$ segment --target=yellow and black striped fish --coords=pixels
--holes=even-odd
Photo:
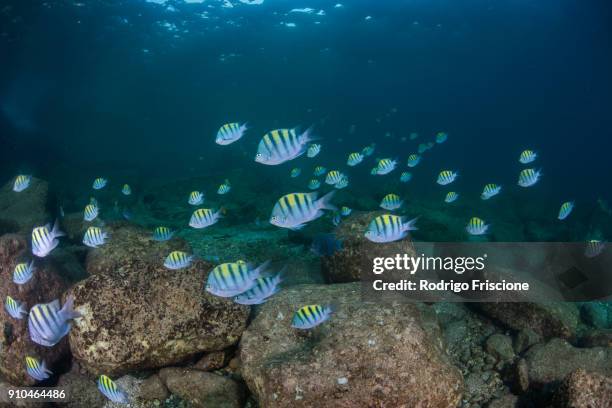
[[[242,124],[235,122],[231,123],[228,123],[221,126],[217,133],[215,140],[217,144],[222,145],[228,145],[238,140],[243,137],[244,133],[247,129],[246,124]]]
[[[334,193],[333,191],[318,199],[317,198],[318,194],[316,192],[310,193],[293,193],[285,195],[279,199],[273,208],[270,223],[280,227],[292,229],[300,229],[308,222],[318,218],[323,215],[323,210],[337,210],[330,202]]]
[[[332,308],[329,306],[324,306],[317,304],[312,305],[307,305],[302,307],[295,312],[293,317],[291,327],[299,329],[309,329],[317,326],[329,319],[332,313]]]
[[[98,388],[103,395],[113,402],[121,404],[125,404],[128,403],[128,398],[126,393],[118,387],[114,381],[105,375],[101,375],[98,380]]]
[[[204,208],[196,210],[192,215],[189,224],[192,227],[198,229],[204,228],[212,225],[216,223],[221,216],[221,210],[216,211],[216,212],[211,209]]]
[[[405,238],[409,231],[418,229],[415,226],[417,218],[408,221],[405,217],[388,214],[384,214],[374,218],[370,223],[365,233],[366,238],[372,242],[383,243],[396,241]]]
[[[166,258],[164,262],[164,266],[170,269],[174,270],[183,268],[188,267],[193,259],[193,256],[186,253],[182,251],[172,251]]]
[[[295,129],[275,129],[264,135],[258,146],[257,153],[255,157],[255,161],[263,164],[272,165],[277,165],[296,158],[305,153],[307,149],[307,143],[312,140],[309,129],[302,134],[298,135]]]

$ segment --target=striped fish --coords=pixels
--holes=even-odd
[[[496,195],[500,192],[502,187],[498,185],[493,183],[488,183],[490,184],[486,184],[481,195],[481,199],[483,200],[487,200]]]
[[[586,244],[585,252],[585,256],[589,258],[593,258],[599,256],[604,250],[606,246],[606,243],[602,241],[592,239],[594,240],[589,240]]]
[[[231,263],[223,263],[215,267],[208,276],[205,290],[210,293],[220,297],[233,297],[245,292],[252,288],[255,284],[256,279],[260,277],[262,273],[270,265],[268,260],[256,268],[240,259],[239,261]]]
[[[444,132],[438,132],[436,135],[435,139],[436,143],[441,144],[445,142],[448,138],[448,134]]]
[[[379,175],[385,175],[389,173],[395,169],[398,161],[387,158],[378,161],[376,174]]]
[[[321,166],[316,166],[314,170],[313,175],[316,177],[323,175],[327,170],[325,167]]]
[[[451,191],[447,193],[445,199],[443,200],[447,203],[451,203],[457,200],[459,196],[459,194],[453,191]]]
[[[49,378],[53,374],[46,366],[44,361],[40,361],[34,357],[26,356],[25,360],[26,364],[26,371],[29,376],[38,381],[43,381]]]
[[[334,188],[338,189],[342,189],[347,187],[349,184],[349,180],[347,176],[345,175],[343,175],[340,179],[334,186]]]
[[[395,210],[401,207],[403,203],[403,202],[400,197],[396,194],[390,193],[383,197],[382,201],[381,202],[380,207],[387,210]]]
[[[5,309],[9,315],[13,318],[21,320],[27,313],[22,303],[18,301],[7,295],[5,302]]]
[[[99,209],[97,205],[95,204],[87,204],[84,210],[84,214],[83,219],[86,221],[90,222],[97,218],[99,214]]]
[[[347,165],[350,166],[355,166],[363,161],[364,157],[363,153],[358,153],[357,152],[349,154],[347,161]]]
[[[409,182],[412,178],[412,174],[408,172],[402,172],[400,176],[400,182],[406,183]]]
[[[242,138],[246,130],[248,129],[246,123],[242,124],[235,122],[231,123],[228,123],[221,126],[217,133],[216,137],[215,142],[220,145],[228,145]]]
[[[525,169],[520,172],[518,182],[517,184],[522,187],[529,187],[534,185],[538,182],[541,175],[541,170],[537,171],[531,168]]]
[[[25,263],[20,263],[15,266],[13,273],[13,282],[19,285],[22,285],[28,282],[32,277],[34,272],[33,259],[29,264]]]
[[[519,158],[519,162],[523,164],[528,164],[536,160],[537,156],[537,155],[534,151],[527,149],[529,150],[525,150],[520,154]]]
[[[324,306],[317,304],[313,305],[307,305],[302,307],[294,313],[292,320],[291,327],[299,329],[305,329],[303,330],[314,328],[329,319],[332,313],[332,308],[329,306]]]
[[[58,343],[70,331],[71,325],[70,320],[81,316],[73,309],[74,299],[70,295],[63,306],[60,310],[60,303],[57,299],[49,303],[43,304],[37,304],[30,309],[28,321],[28,328],[31,340],[35,343],[47,347],[51,347]]]
[[[308,184],[308,188],[311,190],[315,190],[319,188],[321,184],[319,180],[315,179],[311,179]]]
[[[415,154],[410,154],[407,161],[407,166],[412,168],[418,165],[420,161],[421,157],[419,155]]]
[[[327,173],[325,180],[325,183],[330,185],[334,185],[339,182],[344,175],[340,171],[334,170],[332,170]]]
[[[319,199],[317,199],[318,194],[316,192],[308,193],[293,193],[285,195],[279,199],[273,208],[270,219],[270,223],[279,227],[295,230],[303,228],[307,222],[313,221],[323,215],[323,210],[337,210],[330,202],[333,196],[334,190]]]
[[[189,267],[194,257],[182,251],[172,251],[166,258],[164,262],[165,267],[172,270],[176,270],[184,268]]]
[[[416,218],[409,220],[405,217],[387,214],[383,214],[374,218],[370,223],[365,233],[365,237],[372,242],[381,243],[393,242],[404,238],[407,236],[409,231],[416,230],[415,224],[418,218]]]
[[[59,241],[55,238],[66,235],[61,231],[60,232],[59,227],[57,219],[52,229],[50,224],[40,227],[34,228],[32,232],[32,252],[35,256],[44,257],[48,255],[52,250],[56,248],[59,243]]]
[[[293,168],[290,173],[290,177],[293,178],[294,178],[298,177],[301,173],[301,169],[299,168]]]
[[[222,195],[229,193],[231,189],[231,185],[229,180],[227,179],[225,179],[224,183],[219,186],[217,192],[217,194]]]
[[[107,179],[100,177],[98,178],[96,178],[93,183],[92,186],[94,190],[99,190],[103,188],[107,185],[108,181]]]
[[[484,224],[486,223],[481,219],[477,217],[472,217],[469,221],[467,226],[466,227],[466,231],[471,235],[482,235],[487,233],[489,226],[488,224]]]
[[[153,240],[160,242],[167,241],[171,239],[174,234],[174,230],[173,232],[170,228],[164,226],[160,226],[155,228],[153,232]]]
[[[572,211],[574,207],[574,202],[572,201],[570,202],[564,202],[561,206],[559,211],[558,218],[559,220],[563,220],[567,218],[570,214]]]
[[[309,129],[298,136],[295,129],[276,129],[264,135],[258,146],[257,153],[255,157],[255,161],[262,164],[271,165],[277,165],[296,158],[305,153],[307,149],[306,144],[312,140]]]
[[[211,209],[206,208],[196,210],[192,215],[189,222],[189,226],[198,229],[206,228],[217,223],[219,219],[223,217],[221,214],[221,209],[215,212]]]
[[[115,403],[124,404],[128,404],[128,398],[126,393],[117,386],[115,382],[105,375],[101,375],[98,379],[97,383],[99,391],[107,398],[111,401]]]
[[[342,206],[340,210],[340,214],[345,217],[351,214],[352,213],[352,209],[346,206]]]
[[[25,190],[30,186],[31,182],[31,176],[27,175],[18,175],[15,180],[14,182],[13,189],[14,192],[21,192]]]
[[[362,156],[368,157],[372,155],[374,153],[375,149],[375,145],[374,143],[370,145],[363,148],[361,152],[364,155]]]
[[[307,153],[307,157],[309,158],[313,158],[317,156],[320,153],[321,149],[321,145],[319,144],[311,144],[308,148]]]
[[[83,244],[89,247],[93,248],[97,248],[105,243],[109,233],[103,232],[101,228],[97,227],[90,226],[86,231],[83,238]]]
[[[128,184],[124,184],[121,191],[123,195],[129,196],[132,193],[131,188]]]
[[[248,305],[255,305],[264,303],[272,296],[280,290],[279,285],[281,281],[281,275],[280,273],[272,277],[267,277],[257,278],[254,283],[254,284],[249,290],[234,297],[234,302],[239,304]]]
[[[198,191],[192,191],[189,195],[188,200],[188,204],[195,206],[200,205],[204,202],[204,194]]]
[[[447,185],[453,182],[454,182],[458,175],[458,174],[459,173],[448,170],[444,170],[439,173],[437,180],[438,185]]]

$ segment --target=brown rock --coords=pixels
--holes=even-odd
[[[160,371],[159,375],[172,393],[188,401],[194,408],[207,408],[211,407],[220,408],[242,408],[245,398],[244,388],[237,382],[229,378],[216,374],[185,368],[165,368]]]
[[[582,369],[578,369],[567,376],[555,394],[553,401],[555,407],[564,408],[607,408],[612,407],[612,377],[586,371]]]
[[[73,354],[90,373],[115,375],[138,369],[158,368],[182,362],[200,353],[221,350],[236,343],[245,327],[250,307],[235,304],[231,300],[212,296],[202,289],[211,265],[197,260],[188,269],[170,270],[163,266],[163,261],[169,252],[169,246],[187,246],[182,240],[162,244],[160,249],[150,239],[151,233],[136,227],[125,226],[112,230],[110,244],[89,252],[87,265],[92,276],[73,287],[69,293],[74,294],[76,308],[84,317],[77,320],[70,334],[70,343]]]
[[[32,255],[25,240],[19,235],[2,235],[0,239],[0,297],[3,305],[7,295],[24,304],[24,309],[28,311],[35,304],[50,302],[55,299],[59,299],[68,286],[60,276],[57,270],[49,259],[36,258],[34,275],[31,280],[24,285],[17,285],[13,283],[13,271],[16,263],[32,260]],[[53,347],[44,347],[31,342],[28,330],[27,316],[20,320],[14,319],[4,311],[4,305],[0,314],[0,326],[2,330],[0,337],[0,372],[6,380],[16,385],[34,385],[34,380],[29,377],[25,370],[25,355],[30,355],[46,361],[47,367],[52,370],[55,363],[69,354],[67,339],[63,339]]]
[[[386,213],[377,211],[360,213],[355,212],[341,222],[335,231],[336,238],[342,242],[342,249],[329,256],[321,257],[321,264],[322,270],[328,279],[333,282],[351,282],[361,280],[365,265],[370,265],[372,257],[387,256],[391,254],[406,254],[410,256],[415,254],[414,248],[409,237],[398,241],[382,244],[372,242],[365,238],[364,234],[371,220],[377,216]]]
[[[66,390],[67,395],[69,396],[68,401],[61,403],[57,406],[69,408],[96,407],[100,407],[104,405],[106,399],[97,388],[96,378],[87,376],[75,362],[69,372],[60,377],[57,386],[58,388]]]
[[[575,335],[579,320],[579,311],[575,304],[567,302],[539,303],[519,302],[484,302],[477,305],[478,309],[487,316],[500,322],[509,328],[516,330],[530,329],[547,339],[552,337],[571,338]]]
[[[427,313],[428,307],[416,304],[378,304],[362,302],[360,283],[326,285],[301,285],[282,291],[262,306],[258,314],[243,335],[240,345],[241,372],[250,389],[258,399],[260,406],[289,407],[348,407],[401,406],[454,407],[461,399],[463,382],[460,372],[450,364],[443,350],[439,329],[435,320],[435,312]],[[329,320],[312,330],[304,331],[291,328],[291,321],[294,311],[306,304],[327,304],[333,302],[337,309]]]
[[[227,353],[224,351],[218,351],[216,352],[208,353],[195,363],[192,368],[203,371],[211,371],[219,369],[224,367],[226,363],[227,359]]]
[[[519,406],[518,401],[518,396],[511,394],[506,394],[502,396],[491,401],[487,406],[487,408],[515,408]]]
[[[154,374],[149,377],[143,381],[140,387],[140,398],[147,400],[157,400],[162,401],[168,398],[169,394],[168,390],[161,379],[158,374]]]
[[[29,235],[35,226],[41,226],[53,221],[47,211],[48,199],[48,182],[36,178],[32,178],[30,186],[25,190],[19,193],[12,191],[14,179],[4,185],[0,190],[0,234],[11,233],[17,233]]]
[[[552,383],[559,383],[571,372],[580,368],[605,375],[612,376],[612,349],[599,347],[584,349],[574,347],[565,341],[560,339],[553,339],[545,344],[538,344],[534,346],[526,353],[525,358],[527,362],[529,373],[529,380],[531,385],[542,386]]]
[[[514,359],[514,350],[512,346],[512,339],[508,336],[502,334],[496,333],[489,337],[486,341],[485,347],[488,353],[492,355],[500,361],[506,361]]]
[[[527,363],[525,359],[521,359],[516,362],[515,368],[515,388],[518,393],[525,393],[529,388],[529,372]]]

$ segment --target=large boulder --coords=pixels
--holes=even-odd
[[[245,327],[250,307],[235,304],[229,299],[218,298],[204,291],[203,286],[212,265],[202,261],[195,261],[188,269],[170,270],[163,266],[164,259],[173,247],[188,249],[183,240],[177,239],[164,243],[152,242],[149,231],[122,224],[122,228],[116,227],[110,228],[111,236],[109,243],[98,249],[92,250],[87,257],[87,270],[93,275],[71,288],[70,293],[75,297],[75,307],[84,316],[76,321],[70,335],[70,343],[73,354],[87,370],[94,374],[118,375],[136,369],[157,368],[182,362],[200,353],[221,350],[236,343]]]
[[[475,305],[479,311],[488,317],[500,322],[507,327],[518,331],[526,329],[531,329],[536,333],[547,339],[554,337],[570,339],[575,336],[579,321],[579,311],[575,304],[567,302],[533,303],[529,302],[483,302]]]
[[[36,270],[31,280],[24,285],[17,285],[13,283],[13,271],[16,263],[28,261],[32,258],[27,242],[19,235],[2,235],[0,239],[0,298],[2,303],[0,315],[0,326],[2,330],[0,337],[0,374],[7,380],[16,385],[29,385],[34,384],[34,380],[28,376],[25,370],[25,356],[30,355],[44,360],[49,368],[53,370],[54,364],[69,354],[68,344],[65,338],[53,347],[44,347],[31,342],[28,330],[27,316],[20,320],[12,318],[4,309],[4,303],[7,295],[24,304],[24,308],[27,312],[34,305],[40,303],[46,303],[59,298],[68,286],[50,259],[36,259],[35,264]]]
[[[528,368],[529,384],[538,388],[542,388],[547,385],[557,385],[569,374],[574,370],[581,369],[587,370],[609,376],[612,376],[612,349],[604,347],[599,347],[584,349],[574,347],[562,339],[552,339],[548,343],[542,344],[537,344],[527,351],[525,358]]]
[[[50,216],[47,211],[49,198],[48,186],[47,182],[36,178],[32,178],[30,186],[25,190],[19,193],[12,191],[13,187],[14,179],[7,183],[0,189],[0,234],[11,233],[29,234],[35,226],[43,225],[51,221]]]
[[[241,374],[263,407],[348,407],[403,406],[455,407],[462,397],[462,375],[449,361],[443,350],[439,327],[434,312],[427,307],[417,304],[378,304],[361,302],[360,283],[327,285],[301,285],[280,292],[261,307],[257,316],[244,333],[240,344]],[[328,304],[333,302],[336,310],[330,320],[308,332],[291,328],[292,314],[305,304]]]
[[[371,268],[371,259],[375,257],[383,257],[401,254],[416,255],[412,242],[409,237],[398,241],[382,244],[369,241],[364,234],[371,220],[378,216],[389,212],[375,211],[377,212],[355,212],[341,222],[335,230],[335,236],[342,244],[342,248],[329,256],[323,256],[321,260],[321,266],[324,273],[331,282],[350,282],[362,280],[363,272],[367,267]]]
[[[212,373],[186,368],[165,368],[159,371],[159,376],[171,393],[178,396],[182,399],[188,401],[191,406],[195,408],[206,408],[210,407],[221,408],[243,408],[245,399],[245,391],[243,385],[228,377]]]
[[[612,407],[612,377],[586,371],[582,369],[578,369],[567,376],[555,394],[553,401],[555,407],[564,408]]]

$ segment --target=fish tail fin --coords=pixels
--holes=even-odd
[[[317,199],[318,207],[321,209],[325,209],[329,210],[336,211],[338,210],[336,206],[331,203],[331,199],[332,199],[335,193],[335,191],[333,190],[326,194],[318,200]]]
[[[60,230],[59,221],[57,218],[54,223],[53,228],[51,232],[55,237],[65,236],[66,234],[62,231]]]
[[[405,232],[414,230],[418,230],[418,229],[415,224],[417,224],[416,223],[420,217],[421,216],[418,216],[410,220],[406,221],[406,217],[402,217],[402,220],[403,224],[402,231]]]
[[[298,136],[298,139],[301,144],[306,144],[313,141],[319,140],[322,138],[321,137],[313,135],[313,127],[315,126],[311,126],[308,128]]]
[[[69,295],[60,311],[60,313],[66,321],[67,320],[68,320],[76,318],[81,317],[81,314],[74,310],[74,297],[71,295]]]

